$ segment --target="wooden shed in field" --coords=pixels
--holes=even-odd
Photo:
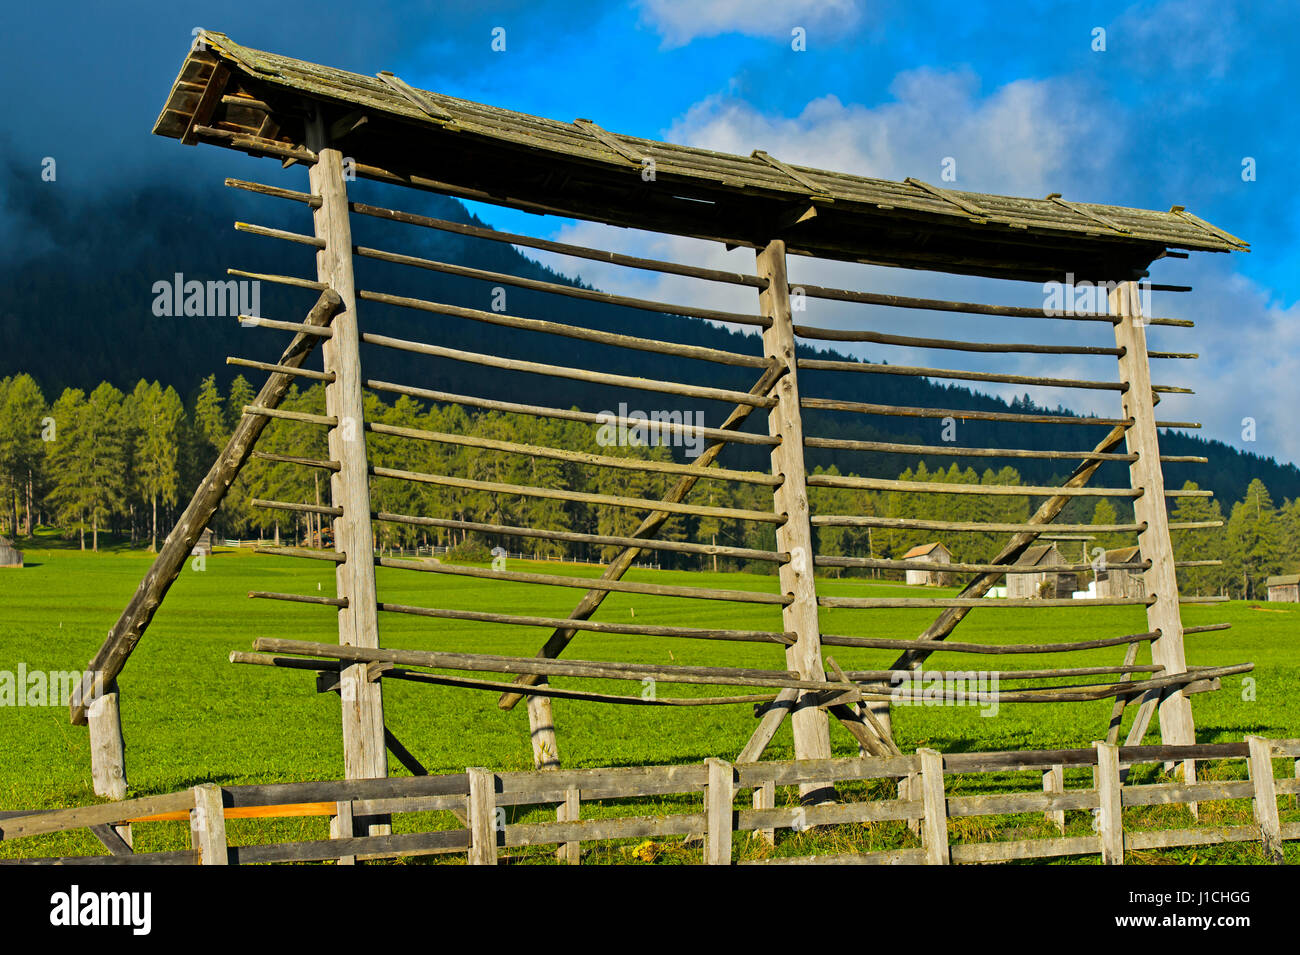
[[[1142,563],[1140,548],[1136,545],[1105,551],[1103,560],[1096,568],[1096,597],[1126,597],[1141,598],[1147,594],[1143,571],[1125,565]]]
[[[1266,580],[1268,602],[1300,602],[1300,574],[1291,574],[1271,577]]]
[[[1050,569],[1063,565],[1065,560],[1054,542],[1029,547],[1016,562],[1016,567],[1025,569],[1006,573],[1008,599],[1023,598],[1070,599],[1078,585],[1078,574],[1071,572],[1063,572]]]
[[[10,540],[0,535],[0,567],[23,567],[23,554],[15,548]]]
[[[951,564],[953,554],[940,542],[931,542],[926,544],[918,545],[907,551],[903,556],[903,561],[915,561],[930,564]],[[910,586],[948,585],[951,581],[952,575],[932,568],[925,567],[917,569],[905,569],[905,583]]]

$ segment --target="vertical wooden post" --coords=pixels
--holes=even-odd
[[[566,822],[577,822],[580,818],[580,789],[572,788],[565,791],[565,801],[557,809],[557,821]],[[581,849],[579,841],[568,841],[561,846],[557,854],[559,861],[571,865],[579,865],[581,861]]]
[[[916,799],[920,785],[920,774],[912,773],[897,779],[898,800],[903,801],[910,801]],[[921,820],[916,818],[910,818],[905,821],[908,828],[914,835],[920,836],[922,828]]]
[[[124,800],[128,786],[125,769],[124,748],[124,738],[121,724],[120,697],[116,680],[105,686],[102,692],[91,703],[87,718],[91,751],[92,778],[95,794],[115,800]]]
[[[325,368],[337,376],[325,388],[327,412],[340,422],[328,434],[329,453],[342,466],[330,478],[332,503],[344,512],[333,520],[335,549],[347,557],[336,569],[337,593],[349,602],[338,611],[340,644],[371,648],[379,647],[368,470],[364,422],[359,339],[348,200],[340,151],[328,144],[322,119],[318,114],[309,126],[309,144],[319,157],[310,170],[311,191],[323,201],[313,214],[316,235],[327,243],[317,254],[317,276],[339,295],[343,302],[332,323],[333,335],[322,344]],[[369,680],[365,663],[344,667],[340,682],[345,777],[351,779],[387,776],[381,684]],[[373,836],[389,831],[381,818],[363,823]]]
[[[1246,738],[1249,749],[1249,774],[1254,786],[1254,814],[1260,829],[1261,841],[1266,858],[1273,864],[1283,864],[1283,854],[1280,821],[1272,763],[1271,742],[1258,736],[1250,736]]]
[[[754,810],[775,809],[775,784],[774,780],[769,780],[754,789],[752,799]],[[753,835],[770,846],[775,846],[775,828],[762,828],[754,831]]]
[[[1164,666],[1164,675],[1186,672],[1177,582],[1166,505],[1145,331],[1136,282],[1122,282],[1110,294],[1110,312],[1116,317],[1115,336],[1117,345],[1123,350],[1119,360],[1120,380],[1128,387],[1122,395],[1123,414],[1133,421],[1126,433],[1127,450],[1137,456],[1130,466],[1131,487],[1142,492],[1134,503],[1136,522],[1146,526],[1138,535],[1141,556],[1152,564],[1144,574],[1145,588],[1156,600],[1147,609],[1148,628],[1162,634],[1151,643],[1153,662]],[[1158,705],[1161,735],[1164,744],[1192,744],[1196,742],[1190,700],[1178,689],[1164,696]],[[1195,764],[1184,763],[1186,783],[1195,782]]]
[[[1095,777],[1095,784],[1099,799],[1098,827],[1103,864],[1124,864],[1124,838],[1122,822],[1122,801],[1118,747],[1110,742],[1099,741],[1093,743],[1098,759]]]
[[[526,704],[530,727],[530,734],[535,768],[539,770],[558,770],[560,765],[551,698],[546,696],[532,695],[527,697]]]
[[[926,855],[926,864],[949,865],[950,861],[948,823],[942,755],[933,749],[919,748],[916,753],[920,757],[921,771],[919,776],[924,806],[923,831],[923,844]]]
[[[467,772],[469,784],[468,811],[471,840],[468,860],[471,865],[497,865],[497,833],[496,776],[491,771],[481,768],[469,768]]]
[[[769,284],[760,294],[760,310],[772,323],[763,333],[764,356],[784,365],[787,370],[770,391],[779,403],[768,411],[769,434],[782,440],[771,452],[771,470],[784,479],[774,492],[775,511],[787,518],[776,530],[777,549],[792,556],[778,568],[782,593],[793,597],[793,602],[783,608],[784,629],[797,634],[796,642],[787,649],[787,667],[809,681],[826,679],[821,650],[816,589],[813,573],[813,545],[805,477],[804,440],[784,240],[774,240],[757,253],[757,274]],[[796,759],[829,759],[831,754],[827,713],[816,705],[816,694],[808,693],[796,702],[791,718]],[[800,785],[805,802],[833,798],[834,790],[825,784],[813,783]]]
[[[193,848],[199,852],[199,865],[229,865],[222,788],[219,784],[200,784],[193,788],[195,804],[190,813],[191,839]]]
[[[356,835],[356,831],[353,808],[351,801],[341,801],[336,803],[336,812],[330,821],[330,834],[332,839],[342,839],[351,838]],[[354,866],[358,863],[355,855],[340,855],[337,860],[338,865]]]
[[[705,795],[706,830],[704,844],[704,863],[711,865],[731,865],[733,828],[734,768],[730,762],[710,757],[706,762],[708,780]]]
[[[1056,764],[1043,771],[1042,786],[1045,793],[1059,794],[1064,792],[1064,768],[1062,764]],[[1047,822],[1054,825],[1062,835],[1065,831],[1065,810],[1047,810],[1044,815]]]

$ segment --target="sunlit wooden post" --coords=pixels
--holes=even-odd
[[[328,144],[320,117],[310,126],[309,140],[318,157],[309,174],[312,193],[322,200],[313,213],[315,235],[326,243],[317,253],[317,276],[340,296],[343,303],[332,324],[333,334],[322,346],[325,369],[336,377],[325,388],[327,414],[339,422],[329,430],[328,441],[330,457],[341,465],[330,480],[332,504],[343,512],[333,519],[335,549],[347,558],[336,566],[337,595],[348,602],[338,610],[339,643],[374,649],[379,646],[367,456],[365,438],[358,330],[348,201],[340,150]],[[365,663],[344,667],[340,682],[345,776],[350,779],[384,777],[387,772],[381,685],[369,679]]]
[[[787,649],[787,665],[803,679],[824,680],[816,589],[813,574],[813,549],[803,450],[803,429],[796,369],[795,344],[783,239],[777,239],[757,253],[757,274],[769,283],[760,293],[760,310],[772,323],[763,333],[764,355],[786,367],[786,373],[774,384],[771,393],[778,403],[768,411],[769,433],[782,441],[771,450],[771,470],[784,478],[774,492],[775,510],[787,518],[776,530],[777,550],[791,555],[779,568],[781,592],[794,598],[783,610],[784,628],[797,634],[797,641]],[[796,758],[822,760],[831,756],[827,713],[814,702],[815,694],[804,693],[791,713]],[[826,789],[813,783],[800,787],[805,796]]]

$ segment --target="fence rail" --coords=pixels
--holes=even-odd
[[[1284,842],[1300,839],[1300,822],[1281,822],[1278,797],[1300,795],[1300,739],[1272,740],[1249,736],[1243,743],[1178,746],[1123,746],[1101,741],[1086,749],[943,754],[925,748],[912,755],[747,763],[708,759],[703,764],[515,772],[475,768],[449,775],[232,786],[204,784],[180,792],[92,806],[46,811],[0,813],[0,843],[87,827],[108,848],[110,855],[0,860],[0,864],[230,864],[372,860],[431,855],[465,855],[471,864],[495,864],[512,850],[555,845],[559,862],[580,863],[584,844],[679,837],[700,843],[705,864],[734,864],[738,834],[778,847],[777,830],[799,831],[891,821],[907,823],[920,836],[920,845],[861,852],[743,859],[740,864],[954,864],[1097,855],[1107,864],[1124,864],[1126,852],[1258,841],[1268,862],[1282,863]],[[1125,809],[1175,804],[1189,806],[1216,800],[1250,800],[1253,823],[1173,829],[1141,829],[1126,825]],[[332,816],[341,837],[243,846],[230,843],[226,820]],[[959,818],[1040,814],[1060,835],[999,841],[954,841],[950,823]],[[1212,760],[1245,760],[1247,779],[1137,784],[1126,780],[1128,766],[1154,762],[1186,764]],[[676,795],[701,797],[698,810],[651,815],[590,815],[582,819],[582,805]],[[437,812],[454,813],[459,826],[442,830],[351,835],[351,820]],[[184,820],[190,822],[190,850],[134,853],[130,826]],[[951,791],[953,778],[1026,771],[1042,772],[1042,790],[956,795]],[[898,795],[854,801],[836,800],[832,786],[872,780],[896,780]],[[776,806],[777,788],[819,786],[824,801]],[[555,809],[555,821],[511,822],[505,810],[519,806]],[[1094,816],[1093,834],[1066,836],[1066,812],[1087,812]],[[1092,767],[1092,786],[1067,790],[1065,768]],[[1294,774],[1275,778],[1274,760],[1287,759]],[[737,798],[748,791],[752,807],[737,808]]]

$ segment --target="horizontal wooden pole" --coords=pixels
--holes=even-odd
[[[841,646],[874,649],[887,649],[918,650],[925,653],[941,651],[994,655],[1029,654],[1040,654],[1085,651],[1148,641],[1160,637],[1159,631],[1080,641],[1042,644],[987,644],[942,640],[926,640],[846,636],[830,634],[822,634],[822,644],[829,646]]]
[[[327,287],[326,283],[297,277],[270,273],[257,273],[239,269],[227,268],[227,274],[259,281],[319,291],[323,291]]]
[[[241,314],[237,317],[241,327],[260,327],[278,330],[292,331],[296,333],[310,335],[321,338],[333,338],[333,329],[328,327],[320,327],[290,322],[269,319]]]
[[[732,390],[594,371],[580,368],[514,359],[394,338],[366,332],[361,337],[364,342],[386,348],[454,360],[486,367],[624,388],[769,408],[775,406],[776,398]]]
[[[333,517],[337,517],[343,515],[343,508],[331,505],[318,505],[305,503],[276,501],[253,498],[249,502],[251,506],[263,508],[320,514]]]
[[[1153,597],[1097,597],[1088,599],[1022,598],[864,598],[833,596],[820,596],[817,601],[819,606],[830,608],[877,609],[904,609],[919,608],[980,607],[1017,609],[1070,607],[1074,608],[1128,606],[1149,606],[1155,602]]]
[[[603,455],[494,439],[471,434],[447,433],[374,422],[367,425],[367,430],[375,433],[495,451],[532,457],[539,457],[601,467],[678,475],[691,475],[701,479],[729,481],[765,486],[778,486],[782,478],[765,472],[734,470],[716,467],[699,467],[687,464],[640,457]]]
[[[319,595],[303,595],[277,592],[255,591],[250,591],[247,596],[254,599],[269,599],[290,602],[311,604],[343,608],[348,606],[348,598],[317,596]]]
[[[279,364],[234,357],[226,357],[226,364],[276,373],[280,373],[298,377],[303,377],[330,383],[335,380],[335,374],[327,372],[320,372],[309,369],[296,368]]]
[[[266,417],[305,423],[334,427],[338,425],[338,419],[334,417],[267,407],[255,404],[244,406],[243,411],[244,415]]]
[[[968,484],[859,477],[854,475],[823,474],[807,474],[806,482],[809,487],[818,487],[915,493],[936,493],[987,496],[1052,496],[1137,498],[1141,493],[1130,488],[1041,486],[998,484]]]
[[[504,273],[458,265],[354,245],[354,254],[360,257],[409,266],[456,276],[523,288],[612,305],[665,314],[699,318],[707,320],[763,327],[769,325],[769,320],[760,315],[694,307],[610,293],[564,284],[520,277]]]
[[[260,545],[253,549],[253,553],[272,556],[280,556],[304,559],[320,560],[336,563],[345,563],[348,556],[340,551],[301,547],[291,547]]]
[[[952,445],[924,445],[818,437],[804,437],[805,448],[853,450],[913,455],[935,455],[947,457],[984,457],[1042,459],[1093,460],[1131,462],[1137,460],[1137,454],[1084,451],[980,448],[960,447]]]
[[[309,235],[238,221],[234,224],[236,230],[261,237],[273,238],[321,249],[325,248],[326,243],[324,239]]]
[[[809,410],[822,410],[843,411],[891,417],[950,418],[963,421],[987,421],[1094,426],[1132,426],[1132,419],[1117,419],[1054,414],[1037,414],[968,410],[912,407],[850,401],[830,398],[804,397],[800,403],[802,408]]]
[[[253,135],[224,130],[204,125],[195,125],[191,131],[199,137],[217,141],[239,150],[307,164],[314,164],[317,160],[316,154],[309,149],[302,147],[291,147],[277,141]]]
[[[650,259],[480,227],[353,202],[349,207],[358,214],[469,236],[617,265],[640,269],[762,289],[767,287],[767,280],[759,276],[705,268],[661,260]]]
[[[1021,375],[897,365],[851,360],[799,359],[796,366],[801,370],[840,371],[901,376],[1017,384],[1021,385],[1089,390],[1100,390],[1122,392],[1128,387],[1123,383]],[[1152,390],[1160,392],[1175,390],[1179,393],[1191,393],[1185,389],[1174,389],[1170,386],[1152,386]]]
[[[799,283],[790,285],[791,294],[815,298],[921,310],[955,312],[983,315],[1076,321],[1101,322],[1114,325],[1117,317],[1102,313],[1074,313],[1066,315],[1048,314],[1043,307],[1004,306],[941,300],[848,290]]]
[[[814,567],[851,567],[908,570],[921,570],[945,573],[1024,573],[1028,570],[1022,566],[1018,571],[1016,564],[975,563],[955,562],[946,564],[929,561],[821,555],[814,557]],[[1067,563],[1063,564],[1034,565],[1032,573],[1068,573],[1091,572],[1097,570],[1097,566],[1091,563]],[[1107,562],[1106,570],[1127,570],[1144,571],[1152,565],[1150,561],[1137,562]]]
[[[766,703],[775,698],[770,694],[725,696],[721,697],[679,697],[673,698],[620,695],[556,687],[548,685],[518,689],[515,684],[393,668],[382,671],[381,678],[387,680],[395,679],[432,685],[483,690],[493,692],[509,691],[529,695],[603,703],[648,706],[708,706],[741,704],[750,705]],[[293,669],[341,669],[342,660],[325,661],[252,652],[232,651],[229,657],[231,663],[270,666]],[[337,803],[328,803],[332,810],[336,811]]]
[[[979,671],[990,679],[996,678],[1000,681],[1015,681],[1029,679],[1063,678],[1077,676],[1135,673],[1153,673],[1163,671],[1163,666],[1151,664],[1139,665],[1127,665],[1019,670]],[[894,669],[890,670],[857,670],[843,671],[849,679],[856,682],[887,681],[900,673],[919,678],[963,678],[976,671],[964,670],[942,670],[928,669],[921,671]]]
[[[386,662],[403,665],[443,669],[641,681],[646,678],[660,681],[712,685],[763,686],[818,690],[843,690],[845,685],[823,681],[801,680],[785,671],[714,667],[659,666],[601,661],[559,660],[536,657],[515,657],[435,651],[420,651],[371,648],[261,637],[255,640],[254,650],[349,660],[356,662]],[[512,693],[520,689],[512,685]]]
[[[642,423],[639,419],[566,409],[517,403],[456,394],[370,379],[364,385],[372,390],[406,395],[440,403],[453,404],[489,410],[574,421],[598,425],[606,425],[631,429]],[[670,422],[659,422],[660,431],[687,436],[702,436],[711,441],[722,441],[755,445],[776,445],[780,440],[769,435],[715,428],[692,426]]]
[[[764,368],[770,364],[769,360],[759,355],[748,355],[714,348],[676,343],[543,320],[401,296],[363,290],[357,294],[364,300],[466,319],[492,325],[530,331],[663,355],[706,361],[730,366]]]
[[[278,463],[285,463],[333,471],[338,471],[341,467],[340,462],[267,452],[254,450],[251,456],[258,459]]]
[[[254,193],[303,203],[314,209],[319,208],[322,202],[321,198],[307,193],[233,178],[225,178],[225,186],[231,187]]]
[[[693,542],[592,534],[430,517],[379,512],[374,515],[376,520],[390,522],[479,532],[504,536],[527,537],[608,546],[631,547],[687,553],[709,556],[723,556],[749,560],[783,562],[789,559],[789,555],[776,552],[722,545],[705,544]]]
[[[822,328],[803,325],[794,325],[794,332],[801,337],[816,340],[848,342],[861,342],[941,350],[990,353],[1016,353],[1037,354],[1118,356],[1122,350],[1116,347],[1031,344],[1027,343],[997,343],[975,342],[893,335],[864,330]]]
[[[420,572],[575,588],[591,591],[620,592],[784,606],[792,601],[787,595],[747,591],[644,583],[602,578],[571,577],[567,576],[492,569],[381,557],[376,562],[379,566]]]
[[[865,515],[814,515],[810,522],[815,526],[881,527],[887,528],[968,532],[1010,532],[1101,533],[1135,533],[1144,529],[1144,524],[1114,524],[1106,525],[1005,522],[965,522],[884,517]]]
[[[560,628],[604,633],[741,642],[770,643],[781,645],[791,645],[797,636],[792,632],[783,632],[651,625],[647,624],[621,624],[581,619],[518,615],[413,606],[380,601],[378,608],[383,611],[435,618],[503,624],[514,626]]]
[[[779,524],[784,520],[783,516],[763,511],[669,502],[651,499],[626,497],[504,483],[482,481],[381,467],[372,467],[370,472],[376,476],[464,489],[549,499],[570,501],[630,509],[720,517],[725,519],[746,520],[760,523]]]

